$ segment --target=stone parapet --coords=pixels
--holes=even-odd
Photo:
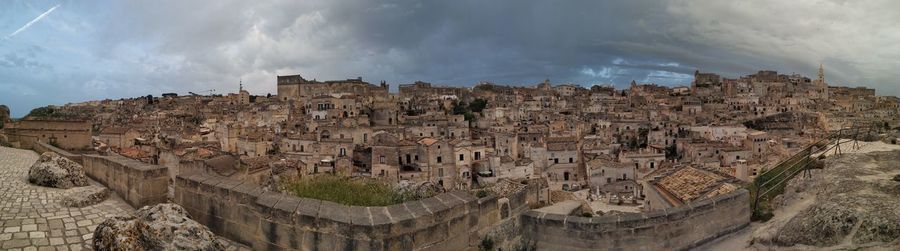
[[[426,249],[449,250],[466,250],[480,229],[498,222],[500,217],[497,199],[493,197],[478,199],[464,191],[455,191],[441,194],[430,198],[382,207],[349,206],[331,202],[264,191],[253,183],[206,175],[178,175],[175,182],[175,202],[184,207],[194,219],[209,227],[213,232],[252,247],[257,250],[279,250],[283,249],[304,250],[421,250]]]
[[[166,202],[169,181],[168,170],[165,166],[148,164],[121,156],[81,155],[82,160],[82,164],[87,175],[97,181],[104,185],[121,196],[127,203],[136,208]]]
[[[683,250],[695,247],[715,238],[738,230],[748,225],[750,221],[749,194],[745,188],[713,198],[687,204],[681,207],[635,214],[629,214],[594,217],[573,216],[544,213],[532,210],[523,213],[520,218],[524,239],[533,241],[539,250]]]

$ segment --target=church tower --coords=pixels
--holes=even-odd
[[[820,65],[818,69],[818,84],[825,85],[824,72],[823,66],[820,62]]]
[[[820,97],[827,100],[829,97],[829,93],[828,86],[825,80],[823,65],[820,62],[820,65],[818,69],[818,77],[814,82],[814,87],[819,97]]]

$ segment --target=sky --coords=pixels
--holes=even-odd
[[[547,79],[554,83],[572,83],[586,86],[611,84],[623,89],[632,81],[672,86],[689,84],[696,69],[734,78],[764,69],[815,76],[819,64],[824,65],[827,81],[832,85],[872,87],[881,95],[900,96],[900,2],[891,0],[789,0],[726,1],[722,0],[546,1],[519,0],[391,1],[353,0],[255,1],[223,0],[218,1],[170,0],[146,1],[25,1],[9,0],[0,2],[0,103],[11,107],[13,117],[22,117],[35,107],[81,101],[125,98],[166,93],[236,93],[240,82],[254,95],[276,94],[276,75],[302,74],[306,79],[329,80],[361,77],[372,84],[385,80],[393,87],[419,80],[448,86],[471,86],[482,81],[513,85],[533,85]]]

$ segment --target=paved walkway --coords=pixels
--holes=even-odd
[[[131,215],[135,210],[115,193],[110,193],[110,198],[98,204],[81,208],[65,207],[59,202],[71,192],[64,189],[43,187],[31,184],[26,180],[30,166],[40,157],[34,151],[0,147],[0,250],[91,250],[93,232],[98,225],[110,217]],[[250,250],[247,247],[219,237],[227,250]],[[92,185],[103,186],[95,181],[91,180]]]
[[[0,147],[0,231],[0,250],[90,250],[93,233],[96,226],[108,218],[128,214],[135,210],[113,193],[110,198],[99,204],[80,208],[71,208],[63,206],[59,201],[67,195],[67,190],[43,187],[30,184],[27,180],[28,169],[39,157],[34,151]]]

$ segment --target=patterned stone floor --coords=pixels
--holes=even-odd
[[[28,169],[39,157],[34,151],[0,147],[0,250],[90,250],[93,233],[96,226],[108,218],[127,215],[136,210],[114,193],[102,203],[81,208],[71,208],[63,206],[59,201],[67,195],[67,190],[43,187],[30,184],[27,180]],[[223,239],[229,250],[242,249],[246,250],[245,246],[235,245]],[[94,185],[100,185],[93,181]]]

